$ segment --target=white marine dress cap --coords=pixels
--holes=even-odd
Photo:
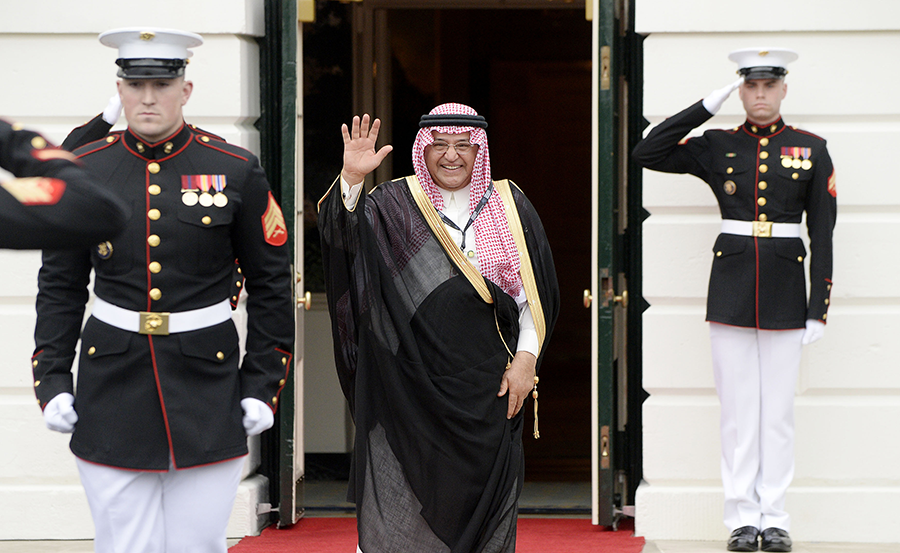
[[[730,52],[728,59],[737,63],[738,67],[737,73],[747,80],[756,79],[781,79],[788,73],[787,64],[799,59],[798,53],[792,50],[783,48],[746,48]]]
[[[147,78],[175,78],[183,75],[187,61],[193,54],[190,48],[203,45],[203,38],[197,34],[179,30],[148,27],[131,27],[110,30],[98,35],[101,44],[118,49],[119,54],[116,63],[119,67],[117,75],[122,78],[136,79]]]

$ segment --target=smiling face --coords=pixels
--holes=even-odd
[[[787,92],[787,85],[783,79],[753,79],[744,81],[739,88],[739,95],[743,103],[748,119],[759,125],[764,126],[776,121],[780,116],[780,105]]]
[[[449,148],[444,152],[437,152],[431,144],[425,148],[424,154],[426,166],[433,180],[438,187],[451,191],[461,189],[470,183],[479,146],[474,145],[461,155],[455,148]],[[470,133],[456,134],[448,134],[432,131],[435,142],[452,145],[461,144],[469,144]]]
[[[132,131],[146,141],[152,144],[169,137],[177,131],[183,122],[183,106],[187,103],[192,91],[192,83],[180,77],[172,79],[125,79],[118,81],[117,85],[127,122]]]

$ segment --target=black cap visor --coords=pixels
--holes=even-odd
[[[116,75],[121,78],[132,79],[175,78],[183,76],[186,64],[186,60],[182,59],[130,59],[118,58],[115,63],[120,67]]]
[[[757,66],[755,67],[747,67],[739,69],[738,73],[743,76],[745,80],[766,79],[779,79],[784,78],[788,71],[784,67],[772,66]]]

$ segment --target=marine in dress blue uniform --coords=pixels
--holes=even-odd
[[[196,34],[161,29],[122,29],[101,34],[101,42],[119,49],[119,86],[130,127],[74,151],[89,172],[131,208],[126,230],[90,249],[45,252],[40,274],[33,364],[37,396],[50,426],[63,431],[74,429],[70,447],[76,457],[96,524],[96,551],[225,551],[225,530],[247,450],[247,437],[269,428],[291,365],[293,334],[292,282],[285,221],[256,156],[185,124],[180,113],[192,86],[182,78],[188,49],[202,43]],[[248,292],[246,355],[240,360],[237,331],[231,319],[232,288],[245,284]],[[155,117],[144,117],[151,112],[175,118],[170,130],[153,136]],[[81,341],[77,393],[73,407],[71,367],[79,337]],[[91,270],[96,297],[91,316],[81,329]],[[150,91],[158,88],[177,91],[170,111]],[[150,483],[131,484],[134,475],[148,475]],[[235,259],[241,262],[241,280],[234,282]],[[117,511],[134,503],[123,523]],[[76,131],[76,142],[97,131]],[[50,407],[66,416],[47,416]],[[188,93],[179,104],[180,86]],[[87,127],[103,127],[96,120]]]
[[[802,344],[810,343],[823,335],[832,289],[832,234],[836,217],[836,182],[834,168],[823,138],[786,124],[780,116],[780,103],[787,90],[784,80],[787,64],[798,57],[792,50],[751,48],[733,52],[729,58],[738,63],[740,79],[657,125],[634,150],[634,159],[645,168],[666,172],[692,174],[704,180],[715,194],[723,220],[722,230],[713,247],[707,304],[717,389],[722,407],[722,470],[725,493],[725,525],[733,532],[727,548],[736,551],[756,551],[761,529],[763,551],[790,551],[789,516],[784,510],[784,497],[793,474],[793,397]],[[740,88],[748,119],[734,129],[709,130],[697,137],[683,139],[692,130],[710,119],[733,90]],[[801,238],[800,225],[804,212],[810,241],[809,256]],[[810,280],[808,296],[804,266],[808,261]]]

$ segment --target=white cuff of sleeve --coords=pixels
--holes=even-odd
[[[352,210],[356,206],[363,184],[363,182],[350,186],[345,180],[341,174],[340,179],[342,197],[345,207]]]
[[[517,344],[517,351],[527,351],[537,357],[539,349],[538,338],[535,325],[531,311],[530,306],[526,303],[520,314],[519,320],[520,328],[519,336]]]

